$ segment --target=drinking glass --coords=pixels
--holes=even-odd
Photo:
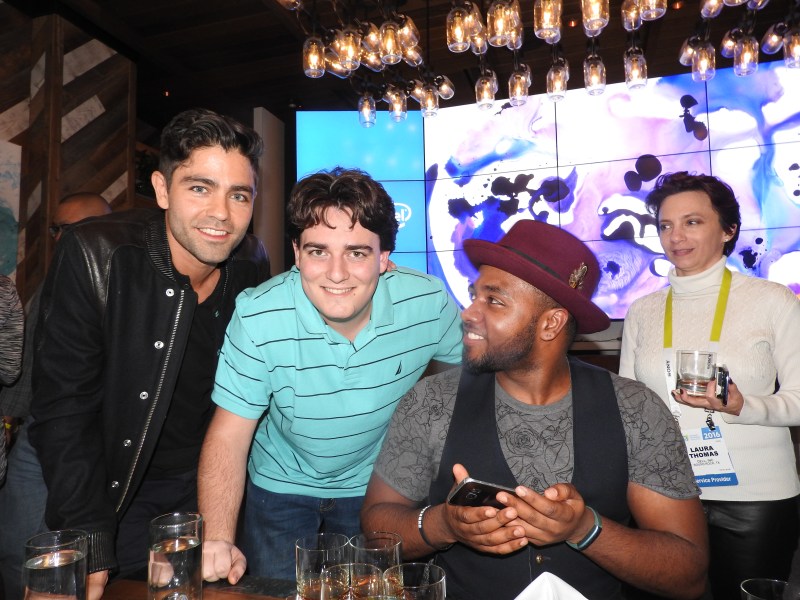
[[[716,353],[707,351],[677,351],[677,360],[678,387],[685,390],[691,396],[705,396],[708,382],[715,378],[716,364]]]
[[[374,531],[353,536],[350,540],[352,559],[353,563],[366,563],[375,565],[384,571],[390,567],[400,564],[401,558],[402,539],[399,534],[390,532]]]
[[[149,533],[148,600],[202,600],[202,555],[203,521],[202,514],[189,512],[166,514],[155,518],[150,522]]]
[[[446,600],[445,571],[440,567],[429,563],[403,563],[385,570],[384,581],[386,589],[388,595],[407,600]]]
[[[296,541],[296,575],[298,600],[321,600],[322,584],[322,573],[325,568],[349,562],[349,539],[346,535],[331,533],[322,533],[300,538]]]
[[[785,600],[789,600],[789,596],[784,593],[788,585],[786,581],[761,578],[745,579],[740,586],[742,600]]]
[[[39,534],[30,538],[25,545],[25,558],[22,571],[24,594],[24,600],[86,600],[87,556],[87,533],[80,530],[57,530]]]

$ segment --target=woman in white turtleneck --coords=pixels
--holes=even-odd
[[[620,374],[643,382],[662,397],[679,421],[700,487],[709,525],[710,557],[709,579],[715,600],[739,598],[739,582],[752,576],[787,580],[798,539],[797,498],[800,490],[789,426],[800,425],[800,300],[785,286],[728,270],[724,264],[734,248],[741,223],[739,207],[731,188],[717,178],[683,172],[661,176],[645,203],[657,221],[661,244],[673,267],[669,273],[670,287],[641,298],[632,304],[624,322]],[[718,364],[726,364],[732,377],[726,407],[716,396],[713,382],[703,397],[694,397],[675,389],[675,352],[680,349],[716,351]],[[718,341],[712,340],[712,324],[722,322]],[[727,304],[722,300],[728,287]]]

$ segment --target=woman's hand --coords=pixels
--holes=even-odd
[[[707,409],[738,416],[741,412],[744,402],[744,398],[732,380],[729,381],[727,403],[723,405],[722,400],[716,396],[716,382],[713,380],[709,382],[704,396],[695,396],[689,395],[684,389],[676,389],[671,392],[674,399],[681,404],[698,408]]]

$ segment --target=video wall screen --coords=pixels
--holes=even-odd
[[[650,80],[644,89],[628,91],[624,84],[609,85],[602,96],[590,96],[582,89],[570,90],[564,100],[554,104],[544,96],[531,96],[524,106],[513,107],[501,99],[487,112],[472,105],[442,108],[436,117],[423,120],[415,110],[404,123],[394,123],[380,110],[375,128],[361,128],[355,112],[298,112],[298,176],[337,165],[362,168],[384,183],[397,205],[401,225],[394,261],[441,277],[462,306],[468,303],[467,288],[477,274],[461,250],[468,237],[497,241],[518,219],[536,219],[564,228],[589,244],[604,270],[594,300],[613,319],[623,319],[632,300],[665,286],[669,265],[659,243],[654,219],[647,213],[643,202],[659,174],[682,170],[716,175],[732,186],[742,207],[742,234],[728,264],[742,272],[778,281],[800,291],[800,73],[775,62],[762,64],[755,76],[736,78],[731,69],[720,69],[708,84],[693,82],[689,74]]]

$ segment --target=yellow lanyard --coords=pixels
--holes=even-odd
[[[721,285],[718,296],[711,332],[710,342],[719,342],[732,280],[732,275],[730,269],[724,268]],[[670,288],[667,295],[664,322],[664,348],[672,348],[673,326],[672,293],[672,288]]]

